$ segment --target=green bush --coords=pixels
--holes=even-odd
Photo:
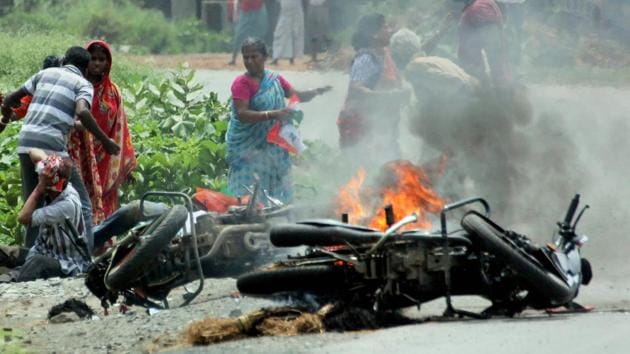
[[[21,241],[22,230],[21,226],[17,221],[17,215],[22,205],[21,196],[21,181],[18,157],[16,150],[17,141],[15,138],[19,130],[19,126],[16,123],[6,129],[2,134],[4,135],[0,140],[0,244],[13,244]]]
[[[211,32],[204,28],[198,20],[168,21],[159,10],[141,8],[135,2],[127,0],[61,0],[53,1],[35,0],[26,2],[18,2],[12,11],[0,18],[0,28],[3,32],[18,33],[29,32],[43,34],[65,34],[81,38],[100,38],[119,46],[128,46],[133,53],[172,53],[222,51],[229,49],[230,38],[229,34]]]
[[[161,80],[138,82],[130,87],[127,92],[126,106],[128,115],[135,118],[130,118],[132,135],[139,165],[133,174],[136,183],[126,185],[123,189],[123,200],[129,201],[141,197],[144,192],[151,190],[159,190],[191,192],[197,187],[208,187],[220,190],[225,188],[227,165],[225,158],[225,133],[227,129],[227,106],[219,101],[215,93],[205,94],[201,85],[193,82],[194,71],[179,70],[171,73]]]

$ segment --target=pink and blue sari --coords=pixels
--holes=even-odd
[[[227,146],[227,161],[229,166],[228,191],[235,196],[240,196],[248,194],[246,187],[252,187],[255,182],[255,174],[259,177],[262,188],[272,197],[284,202],[290,202],[292,198],[292,182],[290,172],[292,160],[288,152],[276,145],[267,142],[267,135],[276,119],[253,123],[241,122],[238,118],[234,104],[232,104],[232,111],[226,136]],[[250,109],[260,111],[281,109],[285,107],[285,93],[278,78],[278,74],[266,69],[259,89],[250,100]]]

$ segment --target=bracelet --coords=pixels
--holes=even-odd
[[[1,117],[0,120],[0,125],[5,126],[6,126],[11,122],[9,121],[10,122],[5,122]]]
[[[264,111],[264,115],[266,120],[269,120],[269,111]]]

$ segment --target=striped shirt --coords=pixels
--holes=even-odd
[[[34,245],[29,251],[27,260],[37,254],[50,257],[59,261],[63,273],[67,275],[74,275],[87,271],[89,260],[85,259],[75,244],[81,247],[85,241],[85,237],[80,198],[76,191],[69,182],[64,191],[51,202],[33,212],[31,226],[39,226],[39,234]],[[79,234],[81,241],[75,239],[65,222],[68,218]]]
[[[93,86],[82,75],[78,68],[72,65],[67,65],[61,68],[51,68],[45,69],[32,76],[22,87],[33,96],[18,139],[18,153],[27,153],[32,148],[39,148],[49,153],[54,153],[67,158],[67,138],[70,131],[73,127],[76,102],[80,99],[85,99],[88,105],[92,104]]]

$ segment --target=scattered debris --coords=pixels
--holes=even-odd
[[[61,304],[56,305],[52,307],[48,314],[48,318],[51,323],[62,323],[76,321],[81,319],[90,318],[95,314],[93,310],[84,302],[76,299],[67,300]]]
[[[193,345],[204,345],[243,338],[248,336],[269,335],[275,336],[288,335],[294,335],[306,333],[320,333],[325,330],[322,320],[334,306],[329,304],[323,307],[314,314],[303,309],[288,307],[263,309],[234,318],[210,318],[192,323],[186,330],[185,334],[187,343]]]
[[[81,318],[76,313],[72,312],[61,312],[49,318],[49,322],[53,324],[67,323],[71,322],[75,322],[81,320]]]
[[[234,318],[209,318],[194,322],[187,328],[184,334],[187,345],[205,345],[244,338],[250,336],[292,336],[310,333],[322,333],[326,331],[344,331],[374,329],[398,325],[417,323],[418,321],[407,318],[396,312],[376,313],[366,309],[348,306],[340,304],[328,304],[313,312],[298,307],[285,307],[262,309]]]

